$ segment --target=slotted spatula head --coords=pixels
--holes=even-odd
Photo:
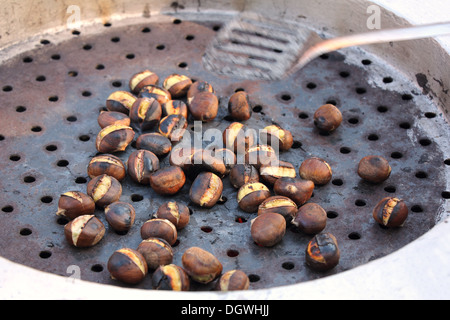
[[[216,73],[244,79],[267,80],[277,80],[292,72],[295,65],[298,70],[297,61],[302,54],[309,46],[322,40],[318,34],[292,21],[283,21],[272,19],[251,13],[246,13],[238,16],[223,27],[208,47],[203,57],[205,68]]]

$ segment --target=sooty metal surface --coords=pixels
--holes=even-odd
[[[445,179],[440,173],[446,165],[439,144],[417,123],[421,119],[433,123],[442,117],[437,108],[424,111],[415,100],[420,96],[412,87],[400,92],[370,86],[368,81],[374,62],[362,54],[358,65],[347,64],[344,54],[334,53],[316,60],[299,73],[283,81],[269,82],[238,81],[209,73],[202,67],[202,54],[220,24],[174,20],[174,23],[152,23],[122,27],[99,28],[97,35],[70,34],[70,39],[57,45],[42,39],[33,50],[3,63],[0,67],[0,103],[1,107],[0,130],[1,165],[0,196],[0,255],[13,261],[61,276],[79,275],[83,280],[120,285],[111,279],[106,267],[109,256],[116,250],[123,247],[136,248],[140,242],[140,227],[167,198],[157,196],[150,188],[135,184],[128,178],[124,181],[122,200],[133,204],[137,214],[135,225],[126,235],[119,235],[109,228],[100,209],[95,213],[107,226],[106,237],[96,246],[89,249],[75,249],[65,242],[63,228],[66,221],[55,216],[60,193],[72,190],[86,191],[88,179],[86,170],[89,160],[97,154],[94,143],[98,130],[97,117],[109,94],[116,90],[128,90],[128,81],[132,74],[149,68],[163,79],[171,73],[183,73],[195,79],[203,79],[213,84],[220,99],[221,107],[217,119],[202,128],[215,127],[224,129],[231,123],[227,116],[227,102],[233,91],[245,89],[252,99],[254,114],[247,124],[256,130],[275,122],[292,131],[295,141],[293,149],[280,155],[281,160],[290,161],[297,169],[305,157],[318,156],[327,160],[333,169],[333,180],[326,186],[316,187],[312,201],[321,204],[329,215],[325,231],[335,234],[341,250],[341,262],[335,269],[325,273],[313,272],[305,266],[304,252],[310,237],[289,228],[282,242],[272,248],[262,248],[253,243],[250,236],[250,220],[256,216],[242,212],[237,205],[236,192],[225,178],[223,195],[228,200],[208,210],[190,205],[188,195],[190,181],[174,199],[189,204],[192,212],[190,224],[179,233],[179,241],[174,247],[174,263],[181,265],[181,255],[189,246],[198,246],[215,254],[223,264],[225,271],[236,268],[243,270],[250,276],[252,289],[267,288],[301,282],[345,271],[393,252],[417,238],[434,226],[446,185]],[[382,228],[374,222],[371,212],[376,203],[385,196],[396,196],[405,200],[410,210],[409,218],[403,228],[393,229]],[[388,159],[392,167],[391,178],[379,185],[369,185],[356,176],[356,168],[361,157],[377,153]],[[344,121],[337,131],[329,135],[321,135],[314,129],[312,118],[314,111],[325,102],[335,103],[343,113]],[[399,80],[397,74],[384,74],[386,86]],[[150,288],[152,278],[148,276],[138,288]],[[134,148],[130,147],[118,156],[125,161]],[[192,290],[210,290],[212,286],[193,285]]]

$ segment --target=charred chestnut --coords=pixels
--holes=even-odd
[[[325,210],[319,205],[315,203],[306,203],[298,209],[293,220],[292,219],[292,224],[296,226],[299,230],[307,234],[317,234],[321,232],[325,229],[327,220],[327,214]]]
[[[106,102],[106,107],[108,111],[113,111],[120,112],[125,114],[129,114],[131,107],[135,101],[136,101],[137,97],[131,93],[126,91],[117,91],[109,95]]]
[[[185,118],[188,119],[188,109],[187,104],[180,100],[171,100],[161,105],[162,107],[162,116],[165,117],[173,114],[177,115],[177,114],[181,115]]]
[[[116,156],[109,154],[103,154],[105,155],[94,156],[89,163],[87,171],[88,175],[91,179],[102,174],[106,174],[115,178],[119,181],[122,181],[126,176],[126,169],[124,164],[121,159]]]
[[[379,202],[375,207],[373,211],[373,217],[377,223],[383,226],[388,227],[402,227],[408,216],[408,208],[404,201],[400,199],[393,197],[386,197]]]
[[[313,193],[315,185],[311,180],[305,180],[298,178],[281,177],[275,182],[273,187],[275,194],[287,197],[291,199],[299,206],[300,206],[307,202],[311,197]]]
[[[263,165],[275,164],[278,163],[278,159],[277,155],[275,151],[271,146],[265,145],[257,145],[250,147],[247,151],[245,155],[245,163],[250,164],[254,166],[258,169]]]
[[[277,125],[272,125],[265,127],[263,131],[260,136],[261,138],[261,143],[272,146],[272,147],[281,151],[287,151],[292,147],[293,143],[293,137],[290,131],[284,129]]]
[[[264,184],[257,182],[250,182],[243,185],[239,190],[237,196],[237,201],[239,206],[242,210],[246,212],[251,213],[257,212],[259,205],[270,196],[270,192],[268,188]]]
[[[331,180],[332,176],[332,170],[329,164],[324,160],[320,158],[316,157],[312,157],[307,159],[303,161],[299,169],[299,173],[301,177],[306,180],[311,180],[316,185],[325,185]]]
[[[340,251],[337,242],[336,238],[330,233],[316,234],[313,239],[308,243],[305,254],[306,264],[312,269],[318,271],[326,271],[331,269],[338,265],[340,258]]]
[[[162,239],[166,241],[171,245],[172,245],[176,242],[178,234],[176,228],[169,220],[165,219],[161,219],[155,218],[157,219],[152,219],[147,221],[142,225],[141,230],[141,238],[144,240],[151,238],[158,238]]]
[[[156,269],[152,276],[152,285],[153,289],[158,290],[186,291],[189,291],[190,287],[190,281],[189,277],[182,267],[172,264],[161,266]]]
[[[131,204],[117,201],[105,207],[105,217],[109,225],[117,232],[126,232],[130,230],[134,223],[136,214],[134,208]]]
[[[222,181],[218,176],[213,173],[209,172],[203,172],[198,175],[194,181],[191,186],[189,195],[192,202],[201,207],[210,208],[214,206],[220,198],[222,194],[223,189],[223,185]]]
[[[171,166],[160,169],[153,173],[150,177],[150,185],[154,191],[160,195],[173,195],[180,191],[184,185],[186,181],[186,177],[183,171],[180,167],[174,166]]]
[[[238,121],[244,121],[249,120],[252,114],[252,110],[248,94],[244,91],[235,92],[230,98],[228,105],[228,110],[232,118]]]
[[[193,83],[190,87],[187,94],[187,99],[188,105],[190,104],[194,97],[196,95],[201,92],[206,92],[215,93],[213,86],[209,83],[205,81],[200,80]]]
[[[132,126],[143,131],[152,129],[155,127],[157,127],[161,119],[162,111],[160,103],[154,98],[147,98],[138,98],[132,106],[130,112],[130,117]]]
[[[148,272],[148,267],[146,262],[143,256],[138,251],[128,248],[124,248],[116,251],[112,254],[108,261],[107,268],[110,273],[112,278],[127,284],[137,284],[143,281]]]
[[[342,121],[342,114],[339,109],[335,106],[331,104],[325,104],[316,110],[314,117],[314,125],[320,130],[325,132],[329,132],[333,131],[339,127]]]
[[[185,205],[181,203],[174,201],[169,201],[159,207],[155,215],[156,218],[162,219],[166,219],[172,222],[178,230],[183,229],[189,223],[190,219],[190,212],[189,208]]]
[[[163,83],[163,87],[171,94],[172,98],[180,98],[186,96],[187,93],[189,89],[192,84],[192,80],[188,77],[184,75],[175,74],[171,74],[173,75],[170,75],[165,79]]]
[[[248,290],[250,283],[249,278],[243,271],[239,270],[230,270],[222,275],[218,281],[216,286],[216,290],[223,291]]]
[[[257,217],[251,221],[251,234],[252,238],[256,244],[266,247],[271,247],[275,245],[281,241],[285,234],[286,230],[286,221],[284,217],[280,214],[272,212],[267,212],[257,216]]]
[[[95,203],[91,197],[81,192],[75,191],[70,191],[61,195],[58,204],[58,209],[56,215],[60,216],[65,217],[71,220],[83,215],[90,215],[94,213],[95,209]]]
[[[94,178],[88,183],[87,188],[87,194],[93,199],[97,206],[103,208],[110,204],[119,200],[121,196],[122,192],[122,187],[119,181],[115,178],[108,175],[104,174]]]
[[[224,130],[223,135],[223,142],[225,147],[231,150],[240,155],[244,155],[247,150],[254,145],[256,138],[253,130],[248,130],[244,124],[237,122],[233,122]]]
[[[291,221],[297,212],[298,208],[295,202],[287,197],[281,196],[271,196],[265,200],[259,205],[258,210],[258,215],[268,212],[272,212],[277,213],[283,216],[287,222],[291,222]]]
[[[189,110],[194,119],[205,122],[209,122],[216,118],[218,112],[219,102],[217,97],[214,93],[208,92],[200,92],[195,95],[189,105]]]
[[[112,111],[102,111],[98,117],[97,121],[100,127],[104,128],[110,125],[119,125],[130,126],[131,120],[126,114],[120,112]]]
[[[222,273],[223,267],[219,260],[212,254],[198,247],[191,247],[185,251],[182,257],[182,261],[183,267],[187,273],[194,281],[205,284],[209,283],[215,279]]]
[[[191,158],[191,164],[188,171],[188,175],[189,179],[194,180],[199,173],[207,171],[215,174],[222,178],[228,173],[229,168],[224,161],[222,157],[217,156],[213,150],[206,150],[203,149],[195,151]]]
[[[296,176],[296,169],[291,163],[283,161],[280,161],[266,165],[262,165],[260,169],[260,177],[268,184],[272,185],[280,178],[284,177],[295,178]]]
[[[365,180],[374,183],[380,183],[388,179],[391,173],[391,168],[387,160],[381,156],[371,155],[373,156],[367,156],[361,159],[358,166],[357,172],[360,177]]]
[[[154,270],[163,265],[167,265],[172,263],[174,254],[171,246],[166,240],[158,238],[149,238],[142,241],[138,246],[137,251],[141,253],[145,260],[149,269]]]
[[[172,144],[170,140],[166,137],[159,133],[154,132],[150,133],[143,134],[138,137],[136,141],[136,145],[137,149],[142,149],[147,150],[153,152],[156,156],[160,157],[164,157],[171,152],[172,148]]]
[[[231,170],[229,176],[230,182],[234,188],[238,189],[242,186],[247,183],[254,182],[259,182],[259,175],[258,171],[254,166],[247,164],[236,164]]]
[[[148,185],[150,182],[150,176],[160,168],[159,159],[155,154],[150,151],[146,150],[136,150],[130,154],[127,164],[128,168],[128,173],[132,179],[134,181],[140,184]]]
[[[124,151],[127,147],[132,141],[135,135],[134,130],[130,127],[116,124],[108,126],[102,129],[97,136],[96,141],[96,147],[99,152],[104,153],[112,153],[117,152]]]
[[[132,76],[129,82],[130,91],[137,95],[145,86],[152,85],[157,85],[159,78],[157,74],[149,70],[145,70],[145,71],[140,72]]]
[[[181,167],[186,173],[191,168],[192,160],[193,155],[198,151],[198,149],[181,145],[177,145],[179,146],[174,147],[171,152],[169,157],[169,161],[170,165],[174,166],[178,166]]]
[[[168,116],[161,119],[159,126],[159,133],[171,140],[172,142],[176,142],[180,141],[183,136],[188,125],[187,119],[182,116],[183,115],[177,114],[173,114]]]
[[[64,229],[65,237],[68,243],[76,247],[83,248],[91,247],[96,245],[103,237],[105,233],[105,227],[101,221],[93,215],[83,215],[78,217],[66,224]]]
[[[147,85],[141,89],[139,93],[138,98],[153,98],[157,100],[160,104],[161,105],[167,102],[168,101],[172,100],[171,94],[165,89],[161,87],[154,85]]]

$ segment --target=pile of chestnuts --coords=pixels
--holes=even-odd
[[[336,238],[326,231],[327,213],[319,204],[310,202],[315,186],[329,183],[334,172],[326,160],[317,156],[304,159],[298,169],[288,162],[279,160],[279,154],[290,150],[294,142],[292,133],[276,124],[262,128],[259,141],[247,131],[245,123],[252,115],[251,100],[245,91],[237,91],[228,100],[228,112],[233,121],[223,132],[224,149],[212,150],[178,148],[177,143],[182,139],[190,119],[205,122],[212,122],[218,114],[219,100],[212,85],[203,80],[193,81],[185,75],[171,74],[159,86],[159,76],[152,71],[146,70],[132,76],[129,83],[130,91],[114,91],[106,100],[106,111],[102,111],[98,118],[99,130],[95,143],[98,154],[88,163],[87,172],[90,179],[86,192],[68,191],[60,196],[57,214],[69,220],[64,229],[67,242],[78,248],[92,247],[101,241],[107,229],[94,214],[96,208],[102,209],[109,226],[117,232],[125,234],[134,224],[136,213],[132,205],[121,201],[122,183],[127,175],[136,183],[151,187],[156,194],[166,196],[175,195],[182,189],[188,180],[192,181],[189,193],[190,202],[202,208],[213,208],[222,198],[223,178],[227,176],[235,189],[239,210],[257,215],[251,222],[249,235],[257,246],[275,247],[283,238],[289,225],[312,238],[305,249],[305,262],[313,271],[328,271],[339,264],[340,252]],[[249,288],[249,277],[240,270],[227,270],[224,274],[222,264],[214,255],[198,247],[190,247],[182,255],[182,267],[173,264],[178,233],[188,225],[191,211],[185,204],[174,201],[168,201],[159,207],[151,219],[142,224],[140,231],[142,241],[137,248],[122,248],[112,253],[107,266],[112,278],[128,284],[139,284],[151,271],[153,288],[167,290],[190,290],[190,281],[206,284],[215,281],[217,290],[245,290]],[[397,198],[385,198],[378,203],[372,213],[375,221],[386,227],[398,227],[403,225],[408,215],[408,208],[402,200]],[[360,177],[369,183],[378,184],[389,178],[392,169],[382,156],[370,155],[360,160],[356,171]],[[319,107],[314,115],[314,125],[321,132],[331,132],[338,129],[342,121],[342,113],[333,105],[327,104]],[[114,153],[123,152],[135,140],[137,150],[131,153],[125,163]],[[163,167],[159,159],[168,156],[170,165]],[[236,161],[240,153],[244,162]]]

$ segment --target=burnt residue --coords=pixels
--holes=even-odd
[[[424,95],[428,95],[428,94],[431,90],[428,84],[428,80],[426,75],[422,73],[418,73],[416,74],[416,78],[418,85],[422,88],[422,92]]]

